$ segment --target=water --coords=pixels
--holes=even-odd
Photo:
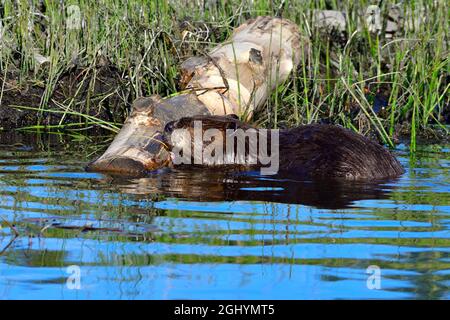
[[[288,179],[263,179],[254,174],[237,175],[216,171],[197,170],[180,172],[165,170],[141,179],[111,177],[100,174],[84,172],[83,167],[98,149],[98,142],[75,137],[0,134],[0,213],[1,219],[0,240],[0,298],[79,299],[83,298],[152,299],[288,299],[395,298],[448,299],[450,279],[450,145],[421,145],[415,157],[410,157],[407,147],[400,145],[396,153],[407,172],[399,179],[377,184],[340,184],[331,181],[319,184]]]

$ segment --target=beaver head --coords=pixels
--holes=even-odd
[[[252,153],[252,148],[247,140],[244,139],[244,150],[238,150],[234,144],[232,150],[228,148],[227,141],[231,141],[237,139],[236,134],[248,129],[253,130],[256,134],[256,129],[240,121],[236,115],[228,115],[226,116],[204,116],[186,117],[166,124],[163,135],[163,142],[171,148],[172,153],[172,157],[174,164],[188,164],[212,166],[227,165],[232,165],[236,170],[243,165],[256,164],[256,161],[247,160]],[[256,149],[253,147],[254,158],[256,160]]]

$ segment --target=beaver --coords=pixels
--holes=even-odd
[[[310,124],[290,129],[278,130],[258,129],[248,124],[242,122],[235,116],[217,116],[204,115],[200,116],[186,117],[167,123],[163,133],[163,141],[172,153],[173,166],[190,165],[208,167],[219,167],[244,170],[266,169],[268,164],[267,157],[276,162],[275,171],[268,174],[287,174],[312,179],[330,178],[360,180],[368,180],[392,178],[400,176],[404,171],[397,159],[386,149],[382,146],[357,133],[339,126],[327,124]],[[245,152],[239,152],[237,144],[228,144],[228,140],[237,142],[240,138],[245,148]],[[261,160],[259,156],[261,150],[267,151],[266,159]]]

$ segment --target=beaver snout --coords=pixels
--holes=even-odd
[[[171,121],[167,123],[164,128],[164,133],[166,134],[170,134],[175,130],[175,126],[177,121]]]

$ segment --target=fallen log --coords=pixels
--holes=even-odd
[[[154,96],[137,99],[133,104],[132,110],[122,128],[104,154],[89,164],[86,169],[90,171],[97,171],[134,174],[157,169],[170,163],[170,153],[163,147],[162,134],[165,124],[178,119],[198,115],[221,115],[236,114],[242,118],[249,119],[255,110],[264,104],[272,91],[281,83],[285,81],[292,70],[301,60],[308,47],[308,40],[301,37],[297,26],[288,20],[270,17],[259,17],[247,21],[236,29],[229,40],[201,56],[190,58],[181,65],[181,85],[185,90],[176,95],[166,98]]]

